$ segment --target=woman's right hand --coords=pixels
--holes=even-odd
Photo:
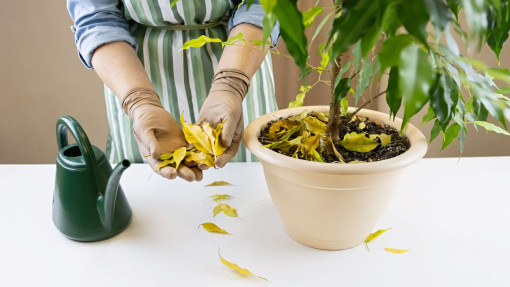
[[[178,176],[188,181],[200,181],[203,177],[202,170],[197,167],[195,163],[180,165],[177,171],[174,167],[168,166],[158,169],[157,166],[162,162],[158,159],[162,153],[172,153],[179,148],[189,146],[182,131],[176,120],[163,108],[157,95],[154,91],[148,90],[140,90],[131,93],[124,99],[123,104],[124,109],[133,121],[133,132],[141,152],[146,158],[148,163],[155,172],[168,179],[173,179]]]

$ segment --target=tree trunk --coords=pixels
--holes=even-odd
[[[341,107],[340,101],[334,106],[335,100],[335,96],[334,91],[335,87],[334,85],[336,78],[338,75],[340,70],[340,66],[341,56],[338,56],[336,60],[332,65],[331,74],[331,99],[328,122],[326,130],[326,136],[332,139],[335,144],[338,142],[339,137],[339,133],[341,125],[340,115]]]

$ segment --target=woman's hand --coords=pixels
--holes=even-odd
[[[178,176],[188,181],[200,181],[203,177],[202,171],[193,163],[186,165],[180,165],[178,169],[168,166],[157,168],[161,161],[159,160],[160,154],[168,152],[173,153],[177,148],[189,146],[182,131],[176,120],[163,108],[157,95],[154,91],[148,90],[140,90],[130,93],[123,102],[124,109],[133,121],[133,132],[141,152],[146,156],[147,161],[154,171],[164,177],[172,180]]]
[[[198,122],[208,122],[211,126],[215,127],[220,123],[224,122],[221,139],[223,145],[228,147],[226,151],[217,157],[215,162],[218,167],[223,167],[234,157],[238,150],[241,140],[243,124],[242,106],[242,102],[248,90],[250,81],[247,75],[240,70],[230,69],[224,69],[217,72],[213,79],[210,92],[201,109]]]

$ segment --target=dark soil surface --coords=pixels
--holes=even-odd
[[[355,116],[353,120],[343,126],[339,133],[339,138],[343,139],[346,134],[353,132],[371,134],[382,134],[391,135],[391,142],[383,147],[379,146],[373,150],[365,153],[350,151],[339,145],[335,145],[337,149],[343,157],[346,163],[353,161],[358,161],[373,162],[393,158],[403,153],[409,149],[410,143],[408,138],[400,136],[399,131],[388,125],[378,122],[374,122],[368,118]],[[338,161],[333,155],[322,159],[326,162],[333,162]],[[271,143],[265,138],[259,136],[259,140],[263,145]],[[272,122],[271,123],[261,132],[266,134]],[[360,129],[360,124],[363,120],[366,128]]]

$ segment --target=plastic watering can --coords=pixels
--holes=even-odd
[[[69,116],[64,116],[57,120],[56,130],[59,152],[56,163],[56,176],[53,200],[52,216],[55,225],[65,236],[73,240],[82,241],[98,241],[112,237],[120,233],[129,225],[132,212],[125,196],[119,184],[120,176],[130,165],[129,160],[123,160],[113,169],[102,151],[98,148],[91,145],[86,134],[79,123],[73,118]],[[68,145],[67,130],[71,133],[77,143]]]

